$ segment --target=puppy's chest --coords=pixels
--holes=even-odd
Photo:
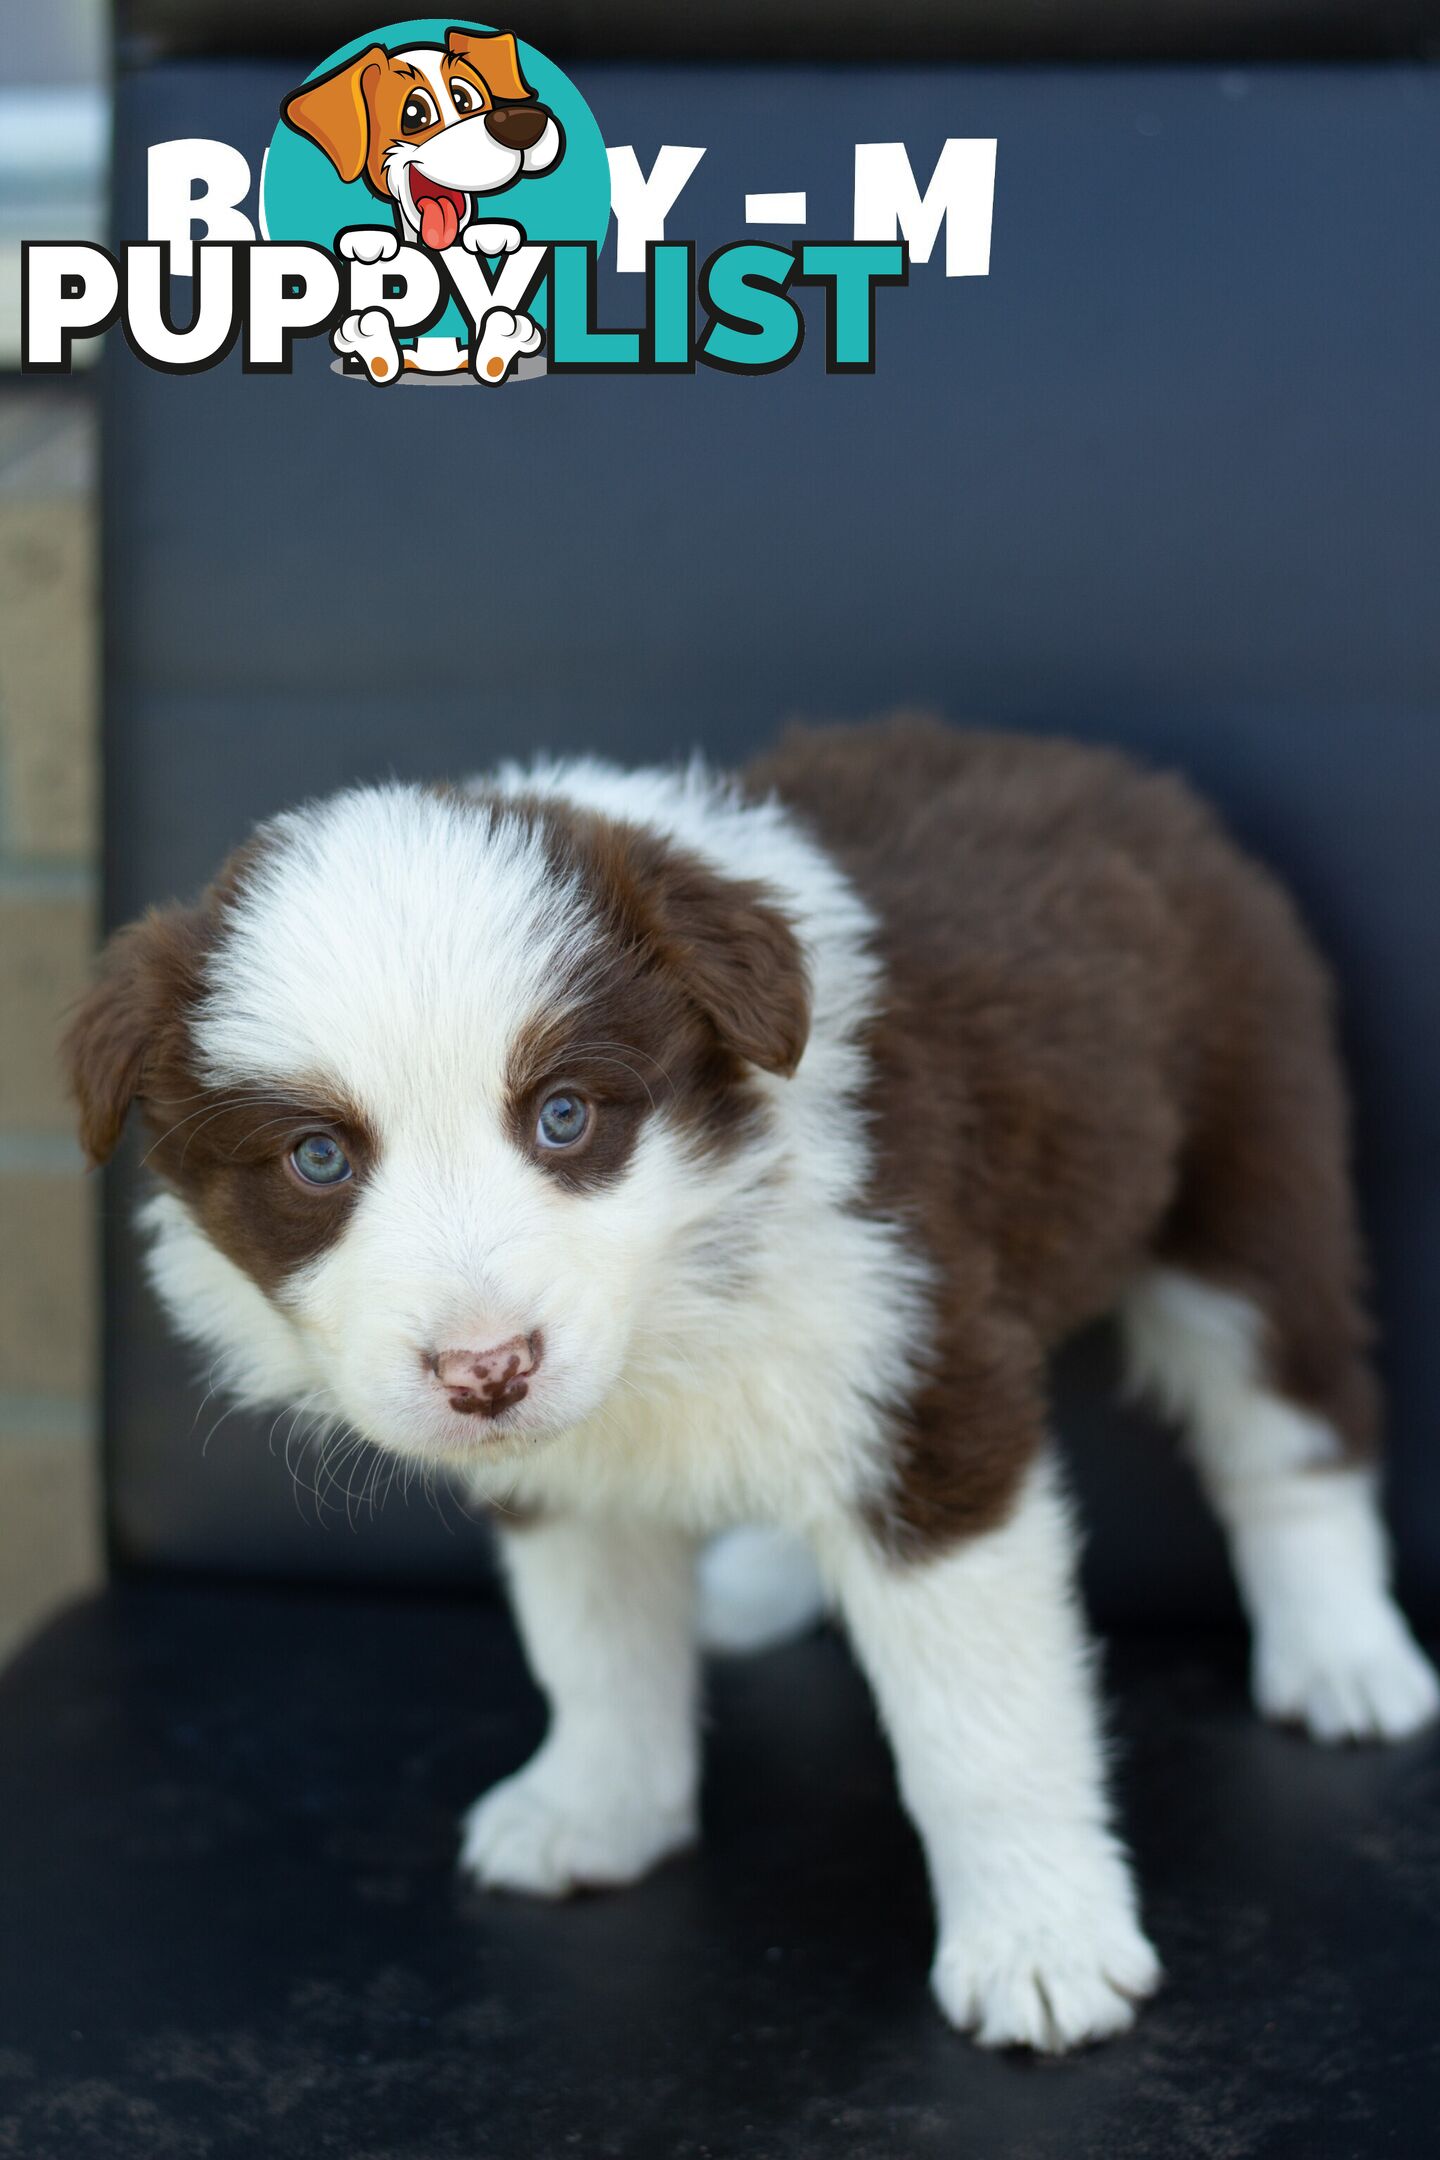
[[[586,1512],[641,1511],[703,1534],[740,1522],[755,1519],[804,1525],[853,1504],[876,1486],[884,1442],[881,1422],[871,1408],[821,1385],[806,1400],[778,1377],[751,1369],[706,1384],[634,1383],[598,1417],[562,1436],[504,1480],[518,1502]]]
[[[931,1339],[929,1286],[922,1266],[893,1228],[852,1218],[757,1295],[678,1339],[641,1353],[598,1415],[535,1453],[510,1479],[517,1498],[545,1506],[600,1510],[639,1508],[703,1533],[749,1519],[807,1526],[855,1506],[883,1489]]]

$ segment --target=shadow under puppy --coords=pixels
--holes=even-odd
[[[88,1152],[103,1161],[138,1104],[160,1184],[146,1211],[155,1284],[174,1318],[244,1401],[287,1406],[458,1475],[497,1502],[515,1614],[553,1717],[540,1753],[469,1813],[462,1859],[479,1882],[546,1895],[631,1879],[695,1836],[698,1767],[696,1543],[736,1524],[769,1529],[722,1549],[710,1591],[733,1638],[747,1582],[792,1624],[811,1608],[813,1565],[873,1685],[930,1867],[939,1927],[932,1983],[945,2014],[987,2043],[1058,2049],[1121,2030],[1160,1976],[1109,1810],[1090,1656],[1075,1591],[1073,1526],[1047,1435],[1046,1355],[1072,1329],[1117,1310],[1136,1375],[1184,1424],[1252,1617],[1257,1703],[1326,1740],[1404,1736],[1435,1714],[1437,1684],[1391,1598],[1375,1486],[1376,1413],[1328,983],[1288,901],[1183,786],[1103,751],[915,724],[795,734],[738,779],[581,762],[504,770],[454,793],[396,785],[355,790],[265,824],[195,905],[158,910],[114,938],[68,1044]]]

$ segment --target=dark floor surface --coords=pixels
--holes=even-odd
[[[1131,2038],[1059,2064],[986,2056],[945,2029],[925,1993],[929,1922],[921,1868],[864,1695],[841,1645],[830,1637],[713,1674],[705,1847],[632,1892],[550,1908],[465,1891],[453,1876],[456,1814],[534,1744],[541,1720],[505,1619],[486,1603],[166,1586],[124,1587],[63,1617],[0,1679],[0,2154],[31,2160],[291,2160],[528,2160],[528,2156],[880,2160],[1164,2160],[1433,2154],[1440,2101],[1440,1740],[1383,1752],[1325,1753],[1251,1719],[1237,1644],[1179,1639],[1111,1651],[1122,1798],[1169,1983]]]

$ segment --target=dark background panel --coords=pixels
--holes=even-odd
[[[1434,818],[1440,787],[1440,500],[1440,267],[1415,243],[1420,206],[1440,199],[1440,87],[1427,68],[1046,70],[576,67],[609,143],[707,145],[672,227],[709,245],[741,236],[746,189],[808,187],[811,234],[847,232],[854,142],[904,138],[922,172],[948,134],[999,136],[993,275],[947,282],[937,261],[879,300],[880,367],[871,379],[826,378],[817,325],[794,367],[766,378],[552,380],[482,391],[370,386],[332,375],[323,350],[302,349],[293,378],[157,376],[112,350],[107,394],[108,905],[112,920],[201,881],[253,820],[298,797],[366,776],[455,774],[534,747],[740,758],[791,714],[861,714],[900,704],[1126,742],[1193,773],[1295,886],[1341,970],[1357,1086],[1364,1195],[1376,1245],[1408,1586],[1440,1599],[1440,1542],[1429,1434],[1440,1369],[1430,1316],[1440,1269],[1440,1033]],[[213,1420],[137,1279],[124,1178],[110,1187],[109,1421],[117,1550],[124,1559],[309,1573],[468,1573],[480,1539],[415,1505],[318,1530],[262,1420]],[[1094,1505],[1091,1568],[1102,1610],[1172,1615],[1230,1609],[1210,1532],[1163,1441],[1100,1410],[1104,1343],[1082,1351],[1065,1401]],[[162,64],[120,81],[117,231],[143,232],[144,146],[178,133],[217,134],[259,159],[295,65]],[[641,280],[606,278],[608,320],[633,321]]]
[[[1238,58],[1412,56],[1434,50],[1440,38],[1440,9],[1434,0],[894,0],[882,7],[870,0],[590,0],[526,0],[521,13],[481,16],[521,30],[528,40],[556,57],[724,58],[811,61],[832,56],[882,62],[897,60]],[[319,55],[356,35],[353,0],[252,0],[242,9],[229,0],[120,0],[117,13],[121,50],[135,56],[301,52]]]
[[[903,136],[921,166],[950,132],[1001,137],[992,276],[948,281],[933,262],[879,301],[881,366],[874,378],[826,379],[815,344],[774,378],[570,379],[510,387],[484,409],[471,392],[333,382],[323,351],[303,350],[293,378],[245,380],[236,367],[178,380],[119,359],[111,492],[135,551],[115,550],[117,687],[151,693],[273,695],[351,703],[359,754],[378,760],[395,702],[437,715],[414,743],[415,759],[485,756],[506,725],[589,742],[622,711],[655,714],[680,739],[788,706],[957,697],[972,710],[1112,709],[1145,700],[1424,703],[1440,677],[1440,627],[1432,603],[1440,306],[1409,220],[1440,182],[1440,105],[1428,71],[825,72],[803,82],[785,71],[590,69],[579,73],[610,141],[633,143],[645,164],[667,138],[710,146],[676,213],[706,246],[740,234],[746,187],[808,185],[811,232],[848,229],[854,142]],[[229,67],[152,69],[122,95],[119,230],[142,231],[143,146],[187,121],[261,155],[292,69]],[[426,604],[465,633],[433,638],[422,676],[396,621]],[[638,278],[607,279],[619,320],[638,304]]]

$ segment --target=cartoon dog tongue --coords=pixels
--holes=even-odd
[[[424,195],[418,204],[421,223],[421,239],[426,248],[442,252],[453,244],[459,229],[459,212],[452,194],[438,195]]]

